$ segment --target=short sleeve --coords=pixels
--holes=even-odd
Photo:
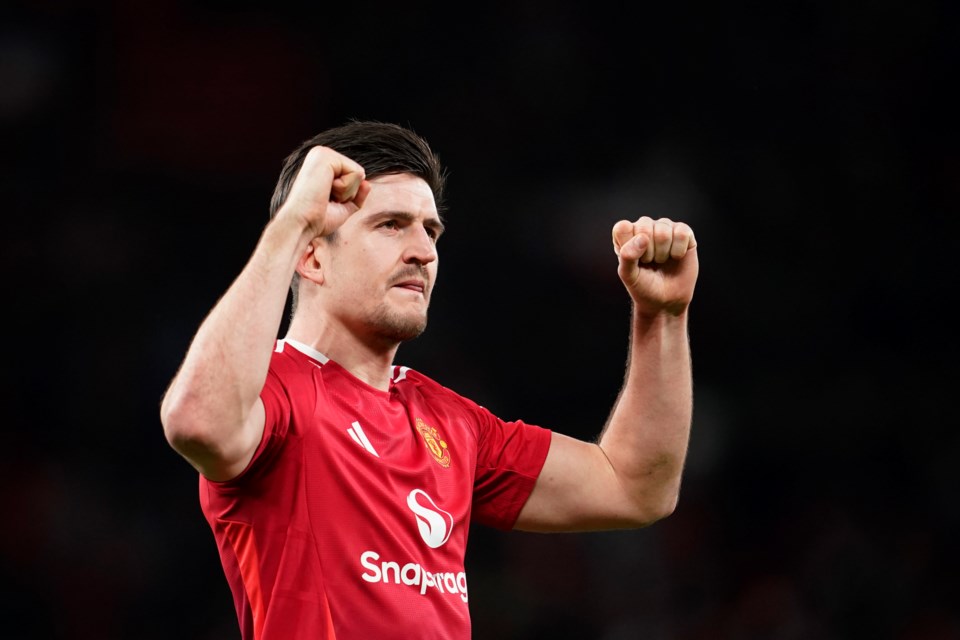
[[[289,430],[293,411],[289,394],[272,364],[260,395],[264,406],[265,416],[264,431],[257,449],[247,467],[236,477],[225,482],[216,484],[226,487],[245,484],[279,454]]]
[[[483,407],[475,407],[479,430],[477,462],[473,494],[473,521],[503,530],[512,529],[521,510],[533,489],[545,461],[550,445],[551,433],[548,429],[519,421],[506,422],[502,420]]]

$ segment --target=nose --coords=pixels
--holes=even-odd
[[[438,256],[435,242],[430,236],[425,227],[421,225],[412,225],[409,229],[410,232],[408,236],[409,240],[405,249],[404,258],[404,262],[424,265],[437,260]]]

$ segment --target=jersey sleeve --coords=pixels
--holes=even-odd
[[[289,391],[278,373],[278,369],[287,365],[278,354],[274,354],[260,397],[264,405],[265,419],[263,434],[257,449],[249,464],[238,476],[219,485],[229,486],[247,482],[269,463],[279,452],[290,428],[293,410]]]
[[[519,421],[504,421],[482,407],[475,405],[474,409],[478,423],[478,447],[472,518],[476,522],[502,530],[512,529],[521,510],[534,487],[549,450],[551,435],[549,429]]]
[[[288,431],[291,423],[292,413],[292,403],[287,389],[283,384],[275,369],[271,366],[263,389],[260,396],[264,405],[265,419],[263,438],[251,464],[256,464],[260,458],[269,459],[280,446]]]

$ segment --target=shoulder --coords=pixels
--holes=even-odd
[[[280,373],[294,373],[311,372],[315,369],[322,369],[329,360],[324,355],[304,345],[285,339],[276,340],[274,351],[271,358],[270,365],[271,370]]]
[[[394,365],[392,375],[392,382],[398,389],[405,390],[413,390],[415,389],[421,393],[430,393],[460,397],[458,393],[440,383],[436,380],[420,371],[404,366]]]
[[[277,340],[270,362],[265,386],[286,389],[285,393],[294,388],[299,389],[305,386],[313,388],[317,372],[327,368],[328,360],[320,354],[313,355],[306,353],[299,347],[295,347],[284,340]]]
[[[407,395],[415,393],[434,402],[442,402],[448,405],[454,405],[474,413],[487,411],[478,403],[420,371],[405,366],[394,366],[393,382],[396,387]]]

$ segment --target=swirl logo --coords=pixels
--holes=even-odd
[[[439,508],[429,495],[419,489],[415,489],[407,496],[407,505],[415,515],[420,534],[425,543],[431,548],[435,549],[446,543],[452,533],[453,525],[453,518],[451,514]]]

